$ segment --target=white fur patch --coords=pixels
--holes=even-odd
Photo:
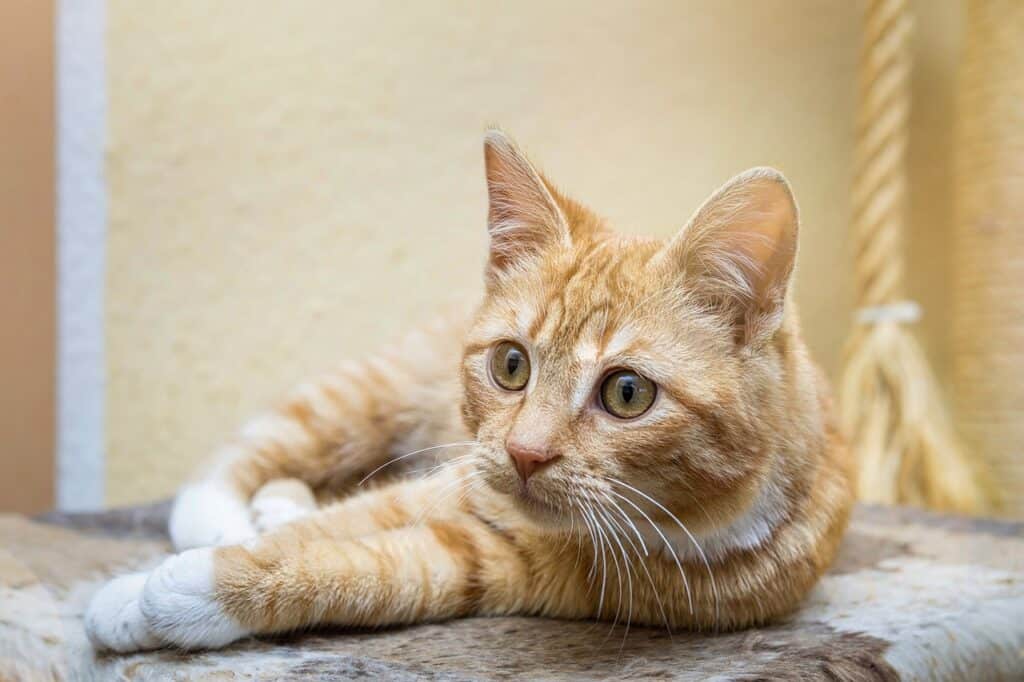
[[[598,367],[595,363],[591,362],[587,364],[581,364],[581,368],[575,379],[576,383],[571,396],[569,403],[573,410],[579,411],[585,407],[594,390],[594,387],[600,377],[597,372]]]
[[[187,649],[220,647],[251,634],[224,611],[216,599],[213,547],[190,550],[167,559],[151,573],[145,585],[140,602],[140,607],[149,627],[163,642]]]
[[[583,365],[592,365],[597,363],[601,357],[597,343],[593,341],[580,341],[576,348],[576,354],[578,362]]]
[[[784,494],[773,482],[769,481],[762,488],[756,500],[747,512],[728,526],[698,537],[700,543],[708,559],[721,557],[731,551],[753,549],[762,545],[770,539],[775,528],[783,519],[786,513],[787,506]],[[692,550],[692,542],[687,542]],[[689,551],[688,556],[695,552]]]
[[[92,598],[84,616],[86,633],[96,649],[123,653],[158,648],[162,642],[149,627],[140,608],[140,599],[149,574],[143,572],[122,576],[107,583]]]
[[[623,352],[627,349],[636,341],[637,335],[636,330],[628,325],[623,325],[613,333],[606,346],[604,352],[604,357],[613,357]]]
[[[273,530],[304,517],[315,511],[315,506],[311,507],[297,502],[291,498],[284,496],[270,494],[255,496],[251,504],[252,515],[255,527],[262,534]]]
[[[515,327],[520,338],[529,338],[529,332],[538,316],[538,310],[535,305],[528,301],[521,301],[515,308]]]
[[[245,500],[222,485],[208,481],[186,486],[180,492],[174,504],[169,523],[169,532],[175,549],[180,551],[192,548],[241,543],[257,535]]]
[[[690,538],[684,530],[671,521],[659,524],[659,529],[672,546],[680,559],[688,560],[700,559],[700,554],[695,539],[708,561],[716,561],[732,551],[752,549],[762,545],[769,540],[775,528],[784,517],[786,506],[784,497],[776,485],[768,481],[763,487],[754,503],[744,514],[727,526],[702,534],[693,533],[694,539]],[[650,549],[657,550],[664,546],[664,541],[647,522],[637,524]]]

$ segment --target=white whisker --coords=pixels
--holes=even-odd
[[[418,472],[418,475],[424,478],[431,476],[446,468],[455,467],[478,456],[477,452],[470,452],[470,453],[451,458],[431,467],[423,472]]]
[[[719,621],[719,598],[713,571],[704,551],[694,536],[682,522],[663,505],[642,491],[630,485],[616,479],[608,477],[609,481],[624,487],[643,497],[655,505],[674,520],[692,542],[704,564],[708,574],[713,595],[715,607],[715,618],[716,628]]]
[[[437,498],[434,503],[422,510],[416,517],[411,526],[419,526],[426,519],[427,515],[436,509],[451,496],[457,493],[465,491],[460,487],[470,481],[474,484],[483,482],[482,475],[480,472],[470,470],[468,473],[456,476],[453,480],[444,485],[437,493]]]
[[[619,549],[623,560],[626,576],[626,582],[628,590],[628,611],[626,619],[626,625],[622,643],[620,647],[620,654],[624,647],[627,636],[628,637],[634,606],[633,587],[632,585],[633,575],[628,556],[624,546],[612,526],[618,526],[610,516],[608,510],[598,504],[598,511],[604,518],[608,525],[611,536]],[[620,603],[621,601],[621,586],[620,588]]]
[[[569,531],[566,535],[566,540],[563,545],[563,549],[571,543],[575,541],[575,517],[571,510],[567,512],[570,522],[570,527]],[[574,568],[578,566],[580,547],[579,543],[577,541],[577,552],[576,561],[574,564]]]
[[[597,564],[597,545],[594,533],[591,524],[587,518],[586,514],[581,502],[576,499],[571,499],[580,511],[582,521],[586,527],[590,538],[592,550],[592,564],[588,576],[588,582],[592,590],[594,579],[596,578]]]
[[[467,441],[455,442],[428,447],[413,451],[391,459],[375,469],[365,476],[358,484],[360,486],[377,473],[387,467],[394,463],[412,456],[426,452],[452,447],[476,445],[479,441]]]
[[[645,559],[649,554],[644,546],[644,554],[642,557],[636,544],[629,535],[623,529],[623,536],[632,548],[637,560],[642,568],[651,587],[652,593],[656,601],[664,623],[670,637],[672,637],[672,630],[659,591],[647,566]],[[614,504],[621,517],[633,526],[634,531],[636,531],[636,527],[621,508],[610,496],[608,500]],[[638,538],[642,542],[642,538]]]
[[[590,506],[591,512],[594,516],[596,522],[604,540],[607,544],[609,553],[612,559],[616,571],[617,593],[617,605],[615,614],[613,618],[612,626],[608,636],[610,636],[618,622],[621,613],[622,605],[622,569],[619,564],[618,559],[615,553],[614,546],[611,542],[610,533],[601,519],[599,506],[596,510],[594,506]],[[597,501],[592,499],[596,506]]]
[[[599,618],[602,613],[606,588],[607,572],[607,559],[605,546],[603,537],[600,532],[595,521],[591,514],[591,518],[595,528],[595,533],[598,540],[601,554],[601,587],[598,607],[597,612]],[[589,505],[585,505],[589,512]]]
[[[652,528],[661,539],[673,558],[676,564],[684,584],[689,606],[689,611],[691,615],[694,613],[692,596],[687,578],[680,561],[677,553],[671,543],[660,529],[647,514],[628,498],[614,491],[608,491],[612,494],[621,499],[638,511],[651,526]]]
[[[605,493],[603,493],[606,499],[613,505],[633,531],[642,548],[643,548],[644,556],[648,556],[649,553],[642,535],[634,523],[613,498]]]

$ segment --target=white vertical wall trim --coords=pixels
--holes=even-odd
[[[59,0],[57,9],[58,201],[58,324],[57,505],[64,510],[95,509],[103,505],[105,474],[105,435],[104,285],[107,230],[107,191],[104,173],[106,130],[105,0]]]

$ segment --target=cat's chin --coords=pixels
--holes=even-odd
[[[538,491],[527,486],[518,485],[511,493],[512,498],[519,509],[536,524],[553,529],[569,525],[569,514],[545,495],[543,495]]]
[[[541,482],[533,481],[524,485],[515,475],[507,475],[503,472],[490,472],[484,476],[490,488],[511,500],[515,507],[534,523],[550,528],[569,527],[571,512],[560,504],[557,496],[545,490]]]

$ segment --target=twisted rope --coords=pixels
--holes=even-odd
[[[937,385],[920,346],[905,324],[914,319],[915,304],[901,300],[905,297],[903,243],[907,179],[906,161],[910,88],[912,22],[906,0],[868,0],[860,78],[852,225],[856,301],[861,313],[850,340],[847,361],[840,387],[841,417],[859,464],[858,492],[862,500],[884,503],[902,503],[977,512],[985,501],[972,468],[953,431]]]
[[[902,251],[906,173],[907,124],[910,106],[910,65],[909,42],[911,23],[905,0],[888,0],[869,2],[864,31],[865,46],[860,72],[860,105],[857,118],[857,145],[855,151],[855,175],[853,187],[853,233],[855,249],[855,277],[857,301],[860,307],[888,304],[903,296],[904,262]]]

